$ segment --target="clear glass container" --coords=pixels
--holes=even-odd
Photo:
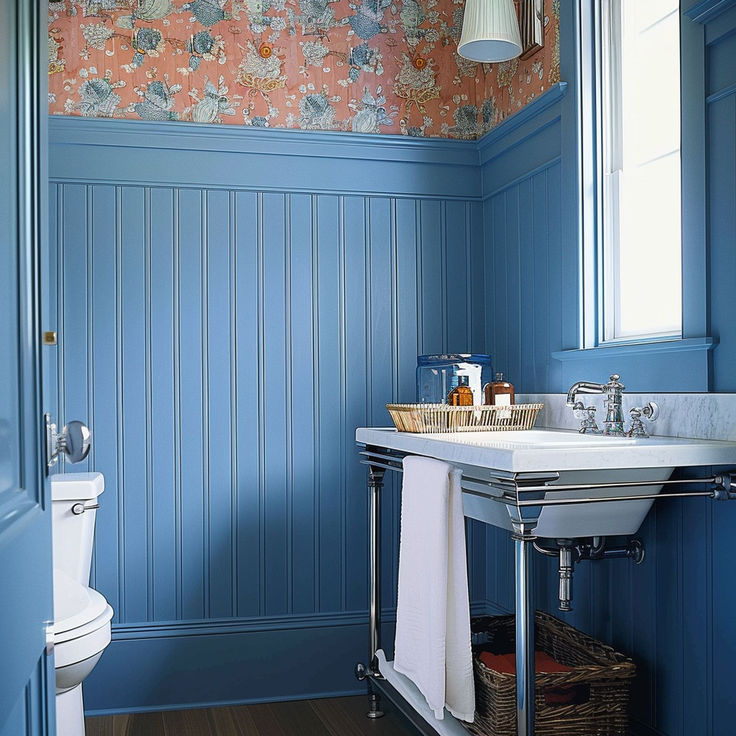
[[[417,402],[422,403],[447,404],[450,392],[458,386],[460,375],[468,377],[468,384],[473,392],[474,405],[483,405],[483,386],[493,378],[490,355],[478,354],[436,354],[417,356]]]

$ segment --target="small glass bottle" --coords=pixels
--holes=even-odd
[[[448,396],[448,404],[451,406],[474,406],[474,401],[473,392],[469,385],[469,377],[466,375],[458,375],[458,386],[451,391]]]
[[[497,371],[495,381],[486,384],[484,388],[484,403],[487,405],[510,405],[514,404],[514,385],[503,380],[503,373]]]

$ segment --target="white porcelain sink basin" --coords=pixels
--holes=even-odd
[[[614,446],[618,447],[635,444],[640,440],[628,437],[585,434],[563,430],[534,429],[523,431],[487,432],[463,432],[449,433],[442,435],[447,441],[484,447],[507,447],[511,449],[538,448],[581,448]],[[423,434],[422,437],[437,438],[437,434]]]
[[[536,429],[526,431],[423,434],[400,433],[393,429],[360,428],[356,432],[356,441],[361,444],[431,457],[478,470],[477,476],[492,478],[492,470],[514,477],[537,473],[555,473],[560,476],[549,487],[579,485],[585,488],[544,494],[545,499],[565,500],[591,498],[592,502],[529,508],[523,511],[525,520],[532,514],[536,523],[535,533],[540,537],[565,538],[635,534],[653,503],[652,499],[637,499],[631,497],[657,495],[674,468],[687,466],[736,465],[736,442],[661,437],[633,438],[583,434],[568,430]],[[519,509],[490,500],[488,496],[501,495],[501,491],[485,488],[479,493],[464,493],[464,508],[466,516],[509,529],[514,521],[518,521]],[[600,489],[601,484],[651,480],[651,485]],[[606,497],[628,497],[624,500],[594,501]]]

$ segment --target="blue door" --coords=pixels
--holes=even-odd
[[[46,4],[33,0],[0,0],[0,736],[45,736],[53,733],[53,657],[46,655],[46,624],[52,617],[51,509],[45,481],[40,383],[39,263],[45,224],[45,168],[46,64],[40,52],[45,42],[40,15]]]

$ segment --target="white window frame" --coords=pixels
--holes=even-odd
[[[580,0],[581,45],[580,84],[587,93],[588,99],[581,109],[581,160],[583,164],[582,199],[583,239],[596,245],[583,248],[582,271],[584,290],[582,296],[582,348],[590,347],[678,339],[682,337],[683,321],[681,313],[679,329],[663,332],[645,332],[622,335],[620,309],[620,218],[607,216],[609,212],[618,212],[623,150],[621,118],[616,117],[612,126],[604,126],[603,114],[609,105],[621,105],[622,95],[620,86],[608,87],[614,76],[609,73],[611,62],[620,67],[622,62],[613,56],[620,53],[620,45],[610,43],[613,30],[621,34],[620,15],[610,11],[611,5],[620,0]],[[605,171],[606,161],[603,148],[606,144],[615,164]],[[678,242],[682,249],[682,236]],[[610,32],[601,32],[604,27]]]

